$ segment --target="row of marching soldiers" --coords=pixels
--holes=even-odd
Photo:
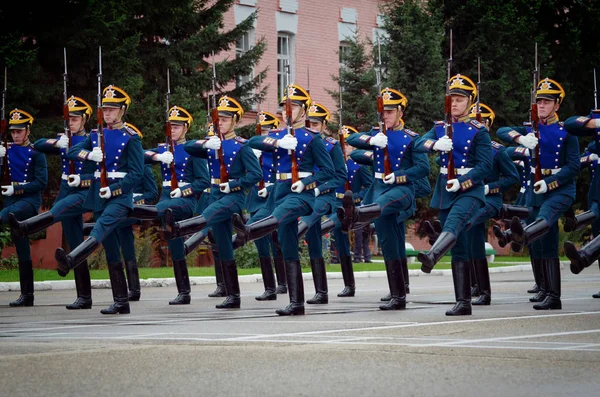
[[[191,292],[186,256],[207,239],[212,245],[218,289],[211,296],[226,298],[217,308],[240,308],[241,300],[234,250],[253,240],[258,250],[265,291],[257,300],[275,300],[278,294],[289,293],[289,305],[276,311],[280,316],[305,314],[304,286],[297,243],[306,238],[316,294],[306,304],[328,304],[327,274],[322,251],[322,234],[333,231],[339,253],[345,288],[337,296],[353,297],[356,289],[348,233],[374,223],[383,253],[390,293],[382,299],[381,310],[405,310],[409,284],[405,245],[405,222],[416,213],[416,198],[430,196],[428,153],[437,152],[440,171],[429,206],[439,209],[439,220],[426,224],[432,248],[418,256],[425,274],[450,250],[456,304],[446,315],[470,315],[473,305],[491,304],[490,278],[485,253],[486,223],[491,218],[508,220],[508,230],[493,229],[503,246],[509,243],[515,252],[528,246],[536,283],[535,309],[561,309],[560,266],[558,254],[558,218],[567,211],[569,230],[580,229],[598,219],[598,173],[594,174],[590,196],[590,211],[576,217],[568,212],[575,198],[575,179],[580,169],[578,134],[600,136],[598,112],[560,122],[557,113],[566,93],[557,82],[546,78],[537,85],[536,98],[540,120],[537,134],[528,125],[499,128],[496,134],[508,147],[491,140],[489,131],[496,115],[487,104],[476,107],[477,87],[467,76],[457,74],[449,80],[452,136],[447,135],[448,123],[438,122],[423,136],[406,128],[402,119],[409,100],[398,90],[387,88],[380,93],[383,99],[382,121],[388,130],[359,133],[351,126],[342,126],[340,141],[324,135],[331,114],[322,104],[314,103],[305,88],[290,84],[282,101],[291,109],[286,128],[278,130],[279,118],[268,112],[258,113],[262,132],[248,140],[236,135],[235,128],[245,112],[236,99],[222,96],[218,105],[217,133],[198,140],[185,140],[194,117],[186,110],[174,105],[169,111],[174,151],[165,143],[153,149],[142,149],[142,131],[123,120],[132,100],[125,91],[111,84],[102,92],[103,134],[85,129],[93,110],[82,98],[72,97],[68,101],[72,142],[62,133],[52,139],[29,140],[34,117],[19,108],[10,113],[9,127],[13,142],[0,148],[0,156],[7,158],[11,183],[1,187],[5,200],[1,220],[10,224],[19,259],[21,296],[9,306],[32,306],[34,302],[33,275],[28,236],[60,221],[70,250],[57,249],[55,255],[61,277],[74,270],[77,298],[67,309],[92,308],[91,283],[86,259],[102,244],[105,250],[114,301],[102,314],[130,313],[130,301],[139,300],[141,292],[134,247],[133,225],[140,220],[160,220],[169,245],[178,294],[169,304],[190,304]],[[63,175],[59,195],[49,211],[37,214],[47,182],[46,154],[61,155]],[[576,274],[600,257],[600,243],[595,239],[580,250],[568,241],[564,246]],[[520,181],[522,190],[514,205],[502,204],[502,193]],[[598,143],[594,141],[580,162],[597,164]],[[151,170],[152,163],[161,165],[162,189],[160,197]],[[538,156],[543,178],[535,181],[534,154]],[[101,162],[105,164],[108,186],[101,186]],[[93,212],[95,223],[83,224],[83,214]],[[75,172],[70,172],[70,162],[74,162]],[[475,291],[480,297],[471,302]]]

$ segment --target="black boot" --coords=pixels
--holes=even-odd
[[[207,232],[203,230],[194,234],[184,241],[184,251],[186,256],[192,252],[205,240],[207,236]]]
[[[279,224],[276,218],[272,216],[270,216],[252,223],[248,225],[244,224],[242,217],[238,214],[234,214],[232,217],[232,224],[238,239],[241,239],[242,245],[248,242],[265,236],[278,229]]]
[[[285,263],[282,255],[273,258],[276,275],[278,285],[276,290],[276,294],[287,294],[287,284],[285,268]]]
[[[400,258],[393,260],[386,260],[385,263],[391,298],[386,304],[379,306],[380,310],[404,310],[406,306],[405,281],[403,276],[402,265]]]
[[[86,260],[86,262],[74,268],[74,276],[77,294],[77,299],[72,304],[66,305],[66,309],[71,310],[90,309],[92,308],[91,281],[90,274],[88,265]]]
[[[531,259],[533,268],[534,278],[539,290],[536,295],[529,299],[530,302],[541,302],[545,299],[546,295],[546,271],[542,259],[534,258]]]
[[[540,291],[538,284],[536,284],[538,283],[534,284],[532,288],[528,290],[527,289],[527,293],[536,294]]]
[[[51,212],[49,211],[43,213],[21,221],[18,221],[16,217],[13,213],[9,213],[8,218],[8,223],[9,223],[13,240],[20,240],[32,234],[45,229],[54,223],[54,218]]]
[[[465,261],[452,261],[451,265],[452,269],[453,282],[455,291],[456,304],[453,308],[445,313],[447,316],[470,315],[472,314],[472,309],[471,304],[469,262]]]
[[[381,213],[381,207],[377,204],[370,204],[358,207],[355,206],[352,194],[348,195],[347,191],[342,200],[343,206],[337,208],[336,213],[342,225],[342,230],[345,234],[350,230],[358,229],[366,224],[379,217]]]
[[[240,308],[241,303],[239,283],[237,270],[237,266],[235,260],[222,260],[222,265],[225,283],[227,292],[227,296],[225,300],[220,304],[216,305],[216,309],[223,309]]]
[[[169,302],[169,305],[177,305],[190,304],[191,300],[191,289],[188,270],[187,264],[185,258],[183,259],[173,260],[173,267],[174,275],[178,292],[177,297]]]
[[[564,230],[566,232],[571,232],[581,230],[587,226],[592,224],[596,219],[596,215],[592,211],[588,210],[588,211],[582,213],[574,217],[575,218],[568,217],[565,219]]]
[[[9,307],[29,307],[34,305],[34,277],[33,272],[32,263],[29,259],[29,261],[19,261],[19,277],[21,293],[19,297],[16,300],[9,303]]]
[[[471,296],[474,297],[478,297],[480,296],[480,292],[479,288],[477,275],[474,262],[472,259],[470,262],[469,271],[470,271],[471,287]]]
[[[93,237],[87,237],[80,245],[76,247],[68,254],[61,248],[57,248],[55,254],[55,258],[58,263],[57,269],[59,276],[64,277],[68,274],[69,271],[83,262],[99,247],[100,243]]]
[[[401,261],[403,274],[405,285],[405,293],[408,294],[410,293],[409,275],[408,262],[407,258],[405,257],[400,259]]]
[[[571,263],[570,267],[572,274],[579,274],[584,268],[588,267],[596,261],[600,256],[600,237],[596,237],[579,250],[576,247],[572,242],[568,241],[564,242],[564,250]]]
[[[208,297],[214,298],[215,297],[223,297],[227,296],[227,292],[225,284],[223,272],[222,265],[220,258],[213,253],[214,261],[214,265],[216,281],[217,286],[214,292],[209,294]]]
[[[355,281],[353,269],[352,256],[340,256],[341,269],[345,287],[337,296],[340,297],[355,297]]]
[[[299,260],[294,261],[286,261],[285,264],[287,281],[290,301],[289,305],[282,309],[277,309],[276,313],[281,316],[298,315],[305,315],[304,298],[304,291],[302,274],[301,269],[301,265]]]
[[[562,309],[562,304],[560,299],[561,295],[561,286],[560,263],[559,258],[552,258],[550,259],[542,259],[543,265],[545,266],[547,279],[546,280],[546,297],[543,302],[540,303],[533,306],[534,310],[558,310]]]
[[[596,299],[600,298],[600,292],[597,293],[592,295],[593,298],[598,298]]]
[[[311,304],[328,304],[328,286],[326,274],[325,264],[323,258],[311,258],[310,260],[313,279],[315,287],[315,294],[312,298],[307,300],[306,303]]]
[[[270,257],[260,257],[259,259],[263,282],[265,289],[264,293],[262,295],[255,297],[256,300],[261,301],[272,300],[276,300],[277,296],[275,292],[276,287],[275,276],[273,269],[272,263]]]
[[[499,226],[495,225],[493,225],[493,233],[496,237],[498,241],[498,245],[501,247],[504,247],[512,241],[512,233],[510,229],[503,231],[502,230]]]
[[[449,250],[453,247],[456,242],[456,237],[452,233],[448,232],[442,232],[438,238],[435,243],[427,253],[422,252],[418,254],[418,259],[422,264],[421,270],[425,273],[430,273],[434,266],[446,253]]]
[[[131,218],[143,220],[155,220],[158,216],[158,211],[156,205],[146,205],[134,204],[133,209],[129,214],[127,218]]]
[[[168,208],[165,212],[164,218],[165,226],[165,236],[172,240],[199,232],[206,227],[206,219],[201,215],[180,221],[175,221],[172,209]]]
[[[529,215],[529,208],[524,206],[520,206],[505,204],[503,204],[501,208],[500,213],[498,219],[512,219],[513,217],[517,217],[521,219],[526,219]]]
[[[423,228],[428,237],[430,245],[434,245],[435,242],[439,236],[440,232],[437,232],[431,222],[427,221],[424,221]]]
[[[331,232],[335,227],[335,222],[331,219],[327,219],[321,223],[321,234],[324,235],[325,235]]]
[[[102,314],[130,314],[130,306],[128,300],[128,290],[122,263],[113,263],[108,265],[109,274],[114,302],[110,307],[101,310]]]
[[[130,301],[140,301],[141,292],[140,281],[139,276],[138,265],[136,260],[125,260],[125,267],[129,292],[128,297]]]
[[[537,219],[533,222],[524,228],[519,218],[514,216],[511,221],[512,240],[511,249],[516,252],[520,252],[523,247],[532,243],[542,236],[549,230],[551,225],[545,219]]]
[[[478,284],[480,294],[478,299],[472,302],[473,305],[491,305],[491,287],[490,278],[487,259],[485,258],[483,259],[476,259],[472,261],[474,270]]]
[[[380,301],[385,302],[387,302],[391,300],[392,298],[391,293],[388,293],[387,295],[381,298],[380,297]]]

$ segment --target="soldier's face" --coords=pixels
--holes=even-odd
[[[223,133],[229,132],[232,128],[233,126],[233,117],[221,116],[219,116],[219,130]]]
[[[469,102],[469,98],[465,96],[459,95],[451,95],[451,115],[454,117],[460,117],[466,115],[468,110]]]
[[[322,122],[318,122],[310,121],[310,128],[320,133],[323,132],[324,127],[324,123]]]
[[[543,98],[536,99],[538,110],[538,116],[543,119],[547,118],[557,112],[560,106],[557,101],[552,100]]]
[[[292,116],[292,120],[298,121],[301,116],[305,115],[300,113],[304,113],[303,107],[295,103],[293,103],[291,104]]]
[[[83,128],[83,117],[81,116],[69,116],[69,128],[72,133],[80,132]]]
[[[390,110],[388,109],[384,109],[383,116],[383,118],[387,128],[392,128],[396,127],[399,123],[400,118],[402,117],[403,113],[400,109],[394,109]]]
[[[104,107],[102,108],[103,112],[103,116],[105,123],[110,124],[116,123],[116,122],[120,121],[122,116],[120,108],[110,107]]]
[[[11,135],[14,143],[18,145],[21,145],[27,141],[30,134],[30,133],[29,129],[15,129],[11,130]]]
[[[187,130],[186,126],[182,124],[172,124],[171,127],[171,131],[172,139],[174,142],[178,142],[183,136]]]

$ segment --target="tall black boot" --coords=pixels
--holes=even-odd
[[[568,217],[565,219],[564,230],[566,232],[571,232],[581,230],[587,226],[592,224],[596,219],[596,215],[591,211],[589,210],[575,216],[574,218]]]
[[[510,229],[508,229],[504,231],[498,226],[497,225],[493,225],[493,233],[497,239],[498,240],[498,244],[500,247],[504,247],[512,241],[512,233]]]
[[[43,213],[21,221],[18,221],[16,217],[13,213],[9,213],[8,218],[8,222],[10,226],[12,236],[14,240],[18,240],[45,229],[54,223],[54,218],[51,212],[49,211]]]
[[[550,229],[551,225],[544,219],[537,219],[533,222],[524,228],[519,218],[514,216],[511,221],[512,240],[511,245],[511,249],[516,252],[520,252],[524,246],[531,244],[545,234]]]
[[[276,289],[276,294],[287,294],[287,282],[285,268],[285,263],[283,257],[280,252],[279,256],[273,258],[276,275],[278,285]]]
[[[187,264],[185,258],[183,259],[173,260],[173,267],[174,275],[178,292],[177,297],[169,302],[169,305],[177,305],[190,304],[191,300],[191,289],[188,270]]]
[[[235,260],[221,260],[226,288],[227,292],[227,297],[221,304],[217,304],[216,307],[218,309],[223,309],[240,308],[241,301],[240,294],[240,290],[238,277],[237,266]]]
[[[344,289],[336,296],[341,297],[355,297],[355,279],[353,269],[352,256],[340,256],[340,261],[342,274],[344,282]]]
[[[92,307],[91,280],[89,268],[86,260],[85,262],[74,268],[74,276],[77,294],[77,299],[72,304],[66,305],[66,309],[70,310],[91,309]]]
[[[468,261],[455,261],[453,260],[451,264],[452,270],[453,281],[455,292],[456,303],[453,308],[445,313],[447,316],[468,315],[472,315],[471,299],[470,278],[469,267],[470,265]]]
[[[469,270],[470,272],[471,286],[471,296],[474,297],[479,297],[480,295],[480,291],[478,281],[477,273],[475,268],[475,264],[473,260],[472,260],[468,262],[470,262]]]
[[[351,191],[347,191],[342,199],[342,207],[338,207],[336,211],[338,217],[342,225],[342,231],[346,233],[351,230],[364,226],[365,223],[369,223],[374,219],[379,217],[381,213],[381,207],[377,204],[371,204],[358,207],[354,206],[354,199]]]
[[[498,219],[512,219],[513,217],[517,217],[521,219],[526,219],[529,215],[529,208],[525,206],[519,206],[515,205],[503,204],[500,211]]]
[[[596,261],[600,256],[600,237],[596,237],[579,250],[576,247],[572,242],[568,241],[564,242],[564,247],[565,253],[571,262],[570,267],[573,274],[579,274],[584,268],[588,267]]]
[[[101,310],[102,314],[130,314],[130,307],[128,299],[128,290],[122,263],[113,263],[108,265],[109,275],[114,302],[110,307]]]
[[[237,235],[237,238],[242,240],[242,245],[248,242],[265,236],[278,229],[279,224],[276,218],[272,216],[270,216],[252,223],[248,225],[244,223],[242,217],[238,214],[234,214],[232,217],[232,225]]]
[[[215,297],[223,297],[227,296],[227,290],[225,284],[222,265],[220,258],[213,253],[214,261],[214,265],[216,281],[217,286],[214,292],[209,294],[208,297],[214,298]]]
[[[328,304],[328,286],[326,274],[325,264],[323,258],[311,258],[310,260],[313,279],[315,287],[315,294],[312,298],[307,300],[306,303],[311,304]]]
[[[125,260],[125,267],[129,292],[128,297],[130,301],[140,301],[141,292],[140,281],[139,277],[138,264],[136,260]]]
[[[473,266],[474,270],[477,280],[480,294],[478,299],[472,302],[473,305],[491,305],[491,289],[490,276],[488,267],[488,263],[486,258],[483,259],[476,259],[472,261]]]
[[[533,306],[534,310],[558,310],[562,309],[562,304],[560,299],[561,295],[561,286],[560,263],[559,258],[542,259],[546,272],[546,277],[547,275],[546,284],[547,292],[546,297],[543,302],[540,303]]]
[[[61,248],[57,248],[55,252],[55,258],[58,263],[57,269],[59,276],[64,277],[68,274],[69,271],[83,262],[99,247],[100,243],[93,237],[87,237],[80,245],[76,247],[68,254]]]
[[[408,294],[410,293],[409,273],[408,264],[408,258],[404,257],[400,259],[402,266],[403,275],[405,284],[405,293]]]
[[[290,302],[285,308],[276,310],[276,313],[281,316],[298,315],[305,315],[304,298],[304,289],[300,260],[296,260],[294,261],[285,261],[286,274],[289,294]]]
[[[427,253],[422,252],[418,254],[418,259],[422,264],[421,270],[425,273],[430,273],[434,266],[446,253],[449,250],[453,247],[456,242],[456,237],[452,233],[448,232],[442,232],[438,238],[435,243]]]
[[[401,259],[385,260],[386,270],[391,298],[386,304],[379,306],[380,310],[404,310],[406,307],[406,302],[405,283],[402,268]]]
[[[206,238],[208,233],[203,230],[194,234],[184,241],[184,251],[186,256],[195,250]]]
[[[158,216],[158,211],[156,205],[146,205],[134,204],[133,209],[129,214],[127,218],[131,218],[143,220],[155,220]]]
[[[276,300],[277,296],[275,292],[276,287],[275,276],[272,264],[270,257],[260,257],[259,259],[263,282],[265,289],[264,293],[262,295],[255,297],[256,300],[261,301],[272,300]]]
[[[423,228],[428,237],[430,245],[434,245],[435,242],[439,236],[440,232],[436,231],[432,223],[428,221],[424,221]]]
[[[165,211],[164,219],[165,225],[165,236],[172,240],[199,232],[206,227],[206,218],[200,215],[187,219],[176,222],[171,208],[170,208]]]
[[[9,303],[9,307],[28,307],[34,305],[34,277],[33,272],[32,263],[29,259],[28,261],[19,261],[19,277],[21,293],[20,296],[16,300]]]
[[[539,289],[535,296],[529,299],[530,302],[541,302],[545,299],[546,295],[546,274],[545,267],[542,260],[537,258],[531,258],[535,282]]]

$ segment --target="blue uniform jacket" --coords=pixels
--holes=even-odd
[[[11,196],[4,196],[4,208],[18,201],[24,201],[28,202],[34,207],[37,212],[41,205],[42,197],[42,193],[45,189],[48,181],[47,164],[45,155],[33,149],[32,143],[22,147],[9,142],[7,154],[8,164],[10,179],[14,187],[14,194]]]

